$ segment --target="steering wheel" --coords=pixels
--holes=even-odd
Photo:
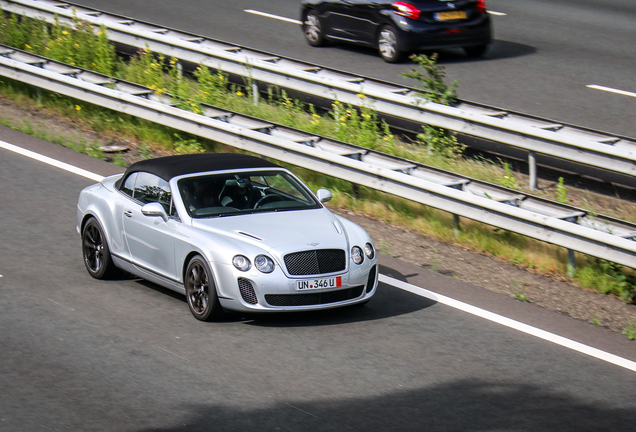
[[[282,201],[283,199],[280,195],[274,194],[267,194],[261,198],[257,201],[253,208],[255,209],[257,208],[261,205],[267,202]]]

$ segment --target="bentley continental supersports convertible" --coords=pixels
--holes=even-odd
[[[359,226],[330,212],[324,205],[332,196],[328,190],[320,188],[315,196],[292,172],[261,158],[235,154],[198,154],[166,157],[142,161],[131,165],[123,175],[112,176],[81,191],[77,207],[78,223],[77,229],[82,239],[82,254],[85,266],[91,276],[100,279],[112,278],[121,270],[184,294],[194,318],[205,321],[218,319],[225,310],[254,312],[315,310],[365,303],[376,293],[378,269],[376,251],[369,235]]]

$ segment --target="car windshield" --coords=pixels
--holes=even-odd
[[[185,207],[189,215],[194,218],[203,218],[244,214],[249,213],[320,208],[320,205],[306,188],[292,176],[283,171],[261,171],[241,173],[210,175],[184,178],[178,181],[178,188]]]

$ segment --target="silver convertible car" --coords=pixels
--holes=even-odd
[[[77,207],[78,223],[77,230],[81,237],[84,263],[91,276],[100,279],[112,278],[122,270],[184,294],[192,314],[199,320],[208,321],[218,319],[224,310],[259,312],[314,310],[366,303],[376,292],[378,268],[376,252],[370,236],[357,225],[332,213],[322,204],[333,197],[327,189],[320,189],[315,196],[292,172],[261,158],[236,154],[198,154],[166,157],[138,162],[130,166],[123,175],[112,176],[81,191]]]

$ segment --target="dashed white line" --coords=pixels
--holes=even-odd
[[[379,274],[380,281],[420,296],[425,297],[437,302],[474,315],[559,345],[587,355],[636,372],[636,362],[603,351],[531,326],[468,304],[398,280],[385,275]],[[85,170],[21,148],[17,146],[0,141],[0,148],[4,148],[34,159],[96,181],[101,181],[103,177]],[[158,346],[161,350],[187,361],[187,359]],[[49,299],[48,300],[68,309],[75,310]]]
[[[264,12],[249,9],[243,11],[245,12],[261,16],[278,20],[291,23],[299,25],[303,23],[299,20],[284,17]]]
[[[586,87],[593,89],[609,92],[626,96],[635,97],[636,97],[636,93],[617,89],[612,88],[598,85],[587,85]]]
[[[628,360],[623,358],[554,334],[508,318],[476,307],[462,302],[398,280],[385,275],[379,274],[380,281],[404,290],[454,308],[480,317],[539,338],[587,355],[628,369],[636,372],[636,362]]]
[[[22,148],[6,142],[0,141],[0,147],[5,149],[28,157],[53,166],[98,182],[102,181],[104,177],[99,175],[77,167],[71,165]]]
[[[501,12],[499,12],[488,10],[487,13],[496,16],[505,16],[508,14]]]

